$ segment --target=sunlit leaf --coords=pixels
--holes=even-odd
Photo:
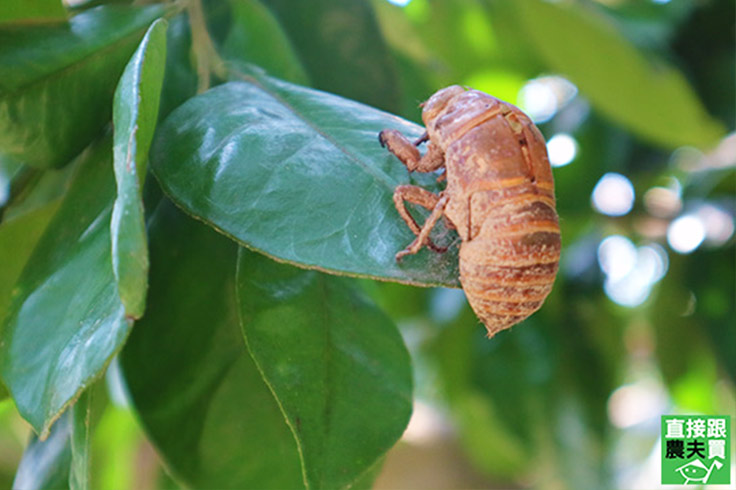
[[[167,22],[161,18],[152,24],[124,71],[115,94],[113,109],[114,139],[113,147],[114,157],[114,168],[117,184],[117,197],[114,204],[111,223],[112,253],[113,268],[122,302],[129,317],[139,318],[144,312],[148,277],[148,253],[142,196],[142,190],[147,168],[148,152],[153,136],[158,116],[160,96],[166,56],[166,34]]]
[[[349,488],[397,441],[407,425],[412,405],[411,369],[408,353],[396,328],[384,314],[356,292],[346,280],[277,263],[262,256],[242,249],[238,266],[238,293],[243,329],[250,352],[283,411],[298,443],[308,488]]]
[[[685,145],[708,147],[714,144],[724,132],[723,128],[706,113],[697,96],[681,73],[661,60],[653,61],[635,49],[605,18],[589,9],[537,0],[514,1],[529,40],[550,68],[570,78],[597,109],[607,116],[643,138],[669,148]]]
[[[45,22],[66,20],[67,14],[61,0],[3,0],[0,4],[0,24],[7,22]]]
[[[158,130],[151,154],[151,166],[165,192],[182,208],[245,245],[281,260],[303,267],[351,275],[380,278],[421,285],[457,285],[457,262],[456,247],[444,255],[426,250],[397,264],[394,254],[411,243],[413,236],[394,208],[392,193],[396,186],[410,181],[407,169],[379,143],[376,136],[382,128],[397,128],[413,138],[421,133],[421,128],[391,115],[336,96],[260,76],[220,86],[188,101],[173,113]],[[433,183],[434,175],[423,175],[422,183]]]

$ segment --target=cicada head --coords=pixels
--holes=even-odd
[[[431,122],[441,115],[443,111],[454,97],[467,91],[462,87],[458,85],[453,85],[440,90],[433,95],[420,106],[423,107],[422,118],[427,128],[431,127]]]

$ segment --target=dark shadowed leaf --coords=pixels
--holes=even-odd
[[[191,57],[191,34],[189,24],[189,19],[185,11],[169,19],[169,25],[167,30],[166,53],[166,65],[163,85],[160,97],[160,110],[159,119],[163,120],[172,110],[189,98],[196,94],[197,86],[197,75],[192,65],[193,61]]]
[[[425,250],[398,263],[393,256],[412,241],[413,236],[394,208],[392,194],[396,186],[410,181],[406,168],[379,143],[376,136],[382,128],[395,128],[414,138],[422,132],[421,128],[394,116],[336,96],[264,77],[226,84],[188,101],[173,113],[158,130],[151,153],[151,165],[165,192],[185,210],[248,247],[295,265],[336,273],[391,280],[413,284],[457,286],[457,257],[455,248],[445,255]],[[434,175],[422,175],[422,184],[433,183]]]
[[[106,138],[85,154],[70,188],[32,253],[13,290],[13,294],[0,341],[0,372],[22,416],[29,421],[42,438],[46,436],[51,424],[74,398],[102,372],[113,355],[121,348],[130,328],[117,292],[111,262],[109,223],[114,192],[110,138]]]
[[[308,2],[296,2],[289,0],[267,0],[265,4],[270,7],[283,26],[298,54],[314,87],[341,95],[385,110],[396,111],[399,107],[399,85],[396,71],[370,4],[363,0],[315,0]]]
[[[112,253],[113,268],[122,302],[129,317],[140,318],[144,312],[148,277],[148,253],[142,196],[142,190],[147,168],[148,152],[156,126],[166,55],[166,20],[160,19],[152,24],[124,71],[115,93],[113,109],[114,141],[113,145],[114,167],[117,185],[117,197],[114,204],[111,223]]]
[[[238,266],[238,294],[243,330],[250,352],[283,411],[298,443],[308,488],[349,488],[400,438],[408,422],[412,406],[412,385],[410,359],[397,329],[384,314],[360,295],[347,280],[274,262],[261,255],[241,249]]]
[[[111,103],[115,86],[123,69],[149,24],[166,11],[160,6],[137,8],[105,5],[82,13],[62,24],[25,26],[13,25],[0,27],[0,152],[27,164],[40,167],[54,167],[66,164],[99,134],[111,116]]]
[[[296,446],[277,404],[247,352],[238,323],[235,289],[236,246],[230,241],[182,214],[166,200],[156,210],[149,223],[151,254],[151,274],[148,311],[138,323],[121,356],[123,371],[134,406],[146,430],[161,456],[176,477],[194,488],[299,488],[303,486]]]
[[[223,57],[255,64],[266,70],[271,75],[299,84],[308,84],[308,78],[286,34],[272,13],[258,0],[230,0],[233,24],[223,43],[222,50]]]
[[[654,62],[643,55],[620,34],[610,22],[590,9],[574,7],[537,0],[522,0],[514,3],[529,39],[550,68],[569,77],[602,113],[644,138],[665,147],[675,148],[683,145],[712,146],[723,133],[723,128],[706,113],[697,96],[681,73],[661,60]]]

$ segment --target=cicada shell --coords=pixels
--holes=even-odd
[[[561,246],[559,225],[555,202],[553,178],[543,136],[529,118],[518,108],[482,92],[452,85],[435,93],[423,106],[422,117],[426,127],[426,135],[413,143],[394,130],[381,131],[379,138],[410,170],[428,172],[445,167],[447,183],[445,190],[438,195],[414,186],[399,186],[393,195],[398,211],[417,236],[414,242],[397,255],[397,260],[426,246],[441,251],[429,238],[429,231],[443,214],[456,229],[462,240],[459,253],[460,281],[473,310],[486,327],[490,336],[521,321],[539,309],[550,292],[557,272]],[[419,226],[405,209],[405,200],[432,209],[432,213],[423,226]],[[422,157],[415,146],[428,140],[428,151]]]

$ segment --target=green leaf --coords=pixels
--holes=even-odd
[[[277,404],[247,352],[239,326],[235,292],[236,245],[181,213],[168,201],[162,201],[149,222],[151,253],[151,273],[148,311],[136,326],[121,356],[121,364],[133,404],[150,438],[175,476],[194,488],[299,488],[303,486],[296,446]]]
[[[412,137],[420,136],[422,129],[397,117],[339,97],[265,77],[244,82],[227,83],[187,101],[160,126],[151,151],[151,167],[166,193],[181,207],[244,245],[298,266],[336,273],[384,279],[412,284],[457,286],[457,250],[442,255],[426,250],[397,264],[394,255],[412,241],[413,236],[394,208],[391,194],[397,185],[410,182],[405,166],[378,143],[377,133],[384,128],[395,128]],[[424,185],[435,182],[434,175],[415,176]]]
[[[67,17],[67,12],[63,5],[61,0],[3,0],[0,4],[0,23],[11,22],[43,22],[65,20]]]
[[[8,26],[0,27],[0,152],[29,165],[40,167],[57,167],[66,164],[96,137],[110,118],[113,92],[125,65],[150,23],[166,11],[160,6],[137,8],[118,6],[105,6],[83,12],[62,25]]]
[[[59,198],[65,193],[76,170],[75,165],[71,164],[60,169],[42,170],[27,166],[23,166],[11,181],[10,192],[10,199],[5,208],[2,209],[2,221],[8,221],[42,207]]]
[[[14,286],[35,246],[49,222],[59,207],[58,199],[27,213],[4,222],[0,226],[0,261],[3,265],[3,273],[0,277],[0,336],[2,331],[2,319],[4,319],[11,301]]]
[[[140,318],[144,312],[148,278],[148,250],[142,194],[143,183],[145,179],[148,153],[156,125],[166,57],[166,37],[167,21],[160,19],[152,24],[127,66],[116,89],[113,107],[114,141],[113,145],[114,167],[117,185],[117,197],[114,204],[111,223],[112,251],[112,262],[119,293],[128,317]]]
[[[268,71],[271,75],[300,84],[308,84],[308,78],[286,34],[272,13],[258,0],[230,0],[233,24],[222,46],[222,54],[225,58],[253,63]]]
[[[114,354],[120,349],[132,325],[126,318],[118,295],[111,264],[109,224],[114,190],[110,139],[106,138],[85,154],[69,190],[63,198],[61,204],[32,253],[16,284],[0,341],[0,372],[22,415],[44,439],[51,424],[85,387],[98,377]]]
[[[268,5],[282,24],[298,54],[314,87],[341,95],[385,110],[396,111],[399,107],[399,85],[396,71],[370,4],[363,0],[313,0],[309,2],[295,2],[291,0],[265,0]]]
[[[724,134],[723,127],[708,115],[692,89],[679,71],[659,59],[654,63],[637,50],[605,18],[588,9],[536,0],[513,1],[529,40],[550,68],[569,77],[603,114],[651,142],[670,148],[686,145],[710,147]]]
[[[407,425],[412,407],[412,381],[409,355],[395,326],[383,313],[356,292],[348,281],[312,271],[305,271],[274,262],[260,255],[241,249],[238,265],[238,294],[243,330],[250,352],[283,411],[297,441],[308,488],[349,488],[398,440]]]
[[[59,489],[68,487],[69,473],[72,457],[70,440],[73,429],[72,414],[68,412],[63,414],[54,426],[46,440],[41,441],[35,434],[31,436],[30,440],[24,451],[13,482],[13,489]]]

